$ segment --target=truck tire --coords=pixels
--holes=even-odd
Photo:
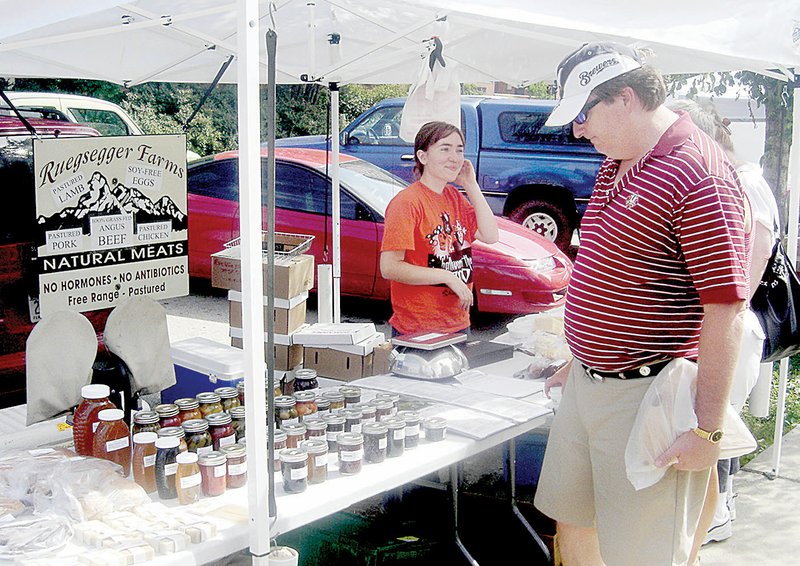
[[[530,200],[519,205],[509,214],[509,218],[513,221],[536,232],[548,240],[553,242],[563,251],[569,248],[572,235],[572,225],[566,212],[556,204],[542,200]]]

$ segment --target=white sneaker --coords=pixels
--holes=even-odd
[[[717,542],[725,540],[732,536],[732,528],[730,516],[729,515],[724,522],[712,525],[704,539],[703,545],[704,545],[710,542]]]

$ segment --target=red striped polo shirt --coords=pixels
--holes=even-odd
[[[614,182],[620,162],[608,159],[602,164],[590,202],[581,224],[581,243],[568,291],[565,317],[566,337],[574,356],[586,365],[602,371],[619,371],[674,357],[696,358],[704,304],[734,302],[748,298],[747,253],[744,237],[744,197],[734,169],[718,145],[696,127],[684,113],[660,138],[659,143],[623,176],[616,188]]]

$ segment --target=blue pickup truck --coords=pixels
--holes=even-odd
[[[544,123],[555,102],[548,100],[462,96],[462,128],[466,137],[465,155],[475,164],[478,181],[493,211],[536,231],[562,248],[566,249],[586,207],[602,157],[588,141],[573,137],[571,126],[545,128]],[[395,174],[409,182],[413,180],[413,146],[399,137],[400,120],[405,98],[392,98],[377,103],[344,128],[340,136],[341,151],[373,163]],[[325,136],[305,136],[277,140],[277,146],[292,147],[326,148]]]

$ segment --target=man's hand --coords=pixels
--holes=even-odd
[[[673,444],[654,462],[657,467],[665,467],[672,465],[675,469],[683,471],[702,471],[710,468],[715,465],[718,459],[720,450],[719,444],[714,444],[700,437],[691,430],[679,436]]]
[[[549,391],[554,387],[562,387],[562,395],[565,390],[566,382],[572,366],[573,361],[570,361],[557,370],[554,374],[547,378],[544,385],[544,392],[547,397],[551,398]]]

